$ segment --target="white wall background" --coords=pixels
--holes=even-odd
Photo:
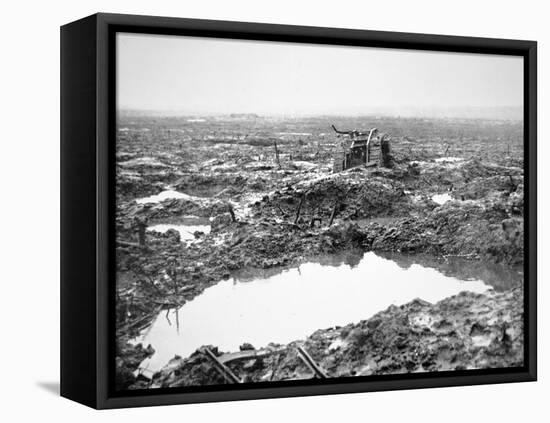
[[[97,420],[145,422],[180,421],[274,422],[287,421],[408,421],[436,422],[495,421],[499,422],[544,421],[548,414],[548,341],[549,303],[547,297],[549,227],[547,221],[550,206],[544,183],[549,181],[549,124],[545,117],[549,114],[550,34],[545,3],[536,1],[494,1],[464,0],[451,2],[422,0],[382,1],[377,2],[272,0],[268,1],[229,0],[175,1],[156,0],[32,1],[4,2],[0,29],[2,48],[0,72],[2,115],[0,180],[2,200],[1,262],[3,267],[2,286],[0,369],[0,415],[3,421],[59,420],[84,422]],[[57,396],[59,333],[59,26],[98,11],[335,27],[526,39],[539,41],[539,263],[539,383],[530,383],[284,399],[96,412]]]

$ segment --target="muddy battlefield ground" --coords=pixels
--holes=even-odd
[[[285,344],[243,345],[240,351],[222,351],[214,344],[186,356],[176,356],[155,372],[142,371],[139,365],[159,347],[133,342],[163,310],[180,307],[202,294],[206,289],[243,271],[263,272],[296,266],[312,258],[350,251],[373,252],[381,256],[397,253],[423,258],[423,266],[437,267],[450,276],[484,264],[496,264],[502,269],[522,268],[524,239],[523,130],[522,122],[372,117],[265,118],[247,114],[217,117],[152,117],[121,114],[118,125],[116,179],[117,216],[116,381],[118,390],[283,380],[519,366],[523,364],[523,284],[479,293],[463,292],[433,303],[418,299],[399,306],[390,305],[373,316],[341,326],[318,329],[305,338]],[[392,160],[386,166],[360,166],[333,173],[334,160],[342,159],[342,140],[330,128],[333,123],[337,128],[366,130],[375,127],[389,136]],[[463,259],[464,266],[445,266],[452,258]]]

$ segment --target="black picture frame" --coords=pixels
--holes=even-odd
[[[61,27],[61,395],[97,409],[328,394],[529,381],[535,381],[537,376],[536,310],[537,252],[536,154],[537,124],[537,44],[533,41],[525,41],[281,25],[111,14],[99,13]],[[317,380],[168,389],[118,393],[112,389],[114,358],[113,326],[114,212],[114,140],[116,115],[115,102],[115,48],[114,37],[117,32],[130,32],[257,40],[424,50],[518,55],[524,57],[525,236],[525,365],[520,368],[479,370],[348,378],[321,381]]]

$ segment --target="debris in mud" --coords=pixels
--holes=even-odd
[[[149,344],[146,349],[140,344],[134,346],[121,340],[117,343],[116,368],[116,379],[115,383],[118,390],[133,389],[145,386],[149,384],[151,378],[144,375],[138,371],[141,362],[154,354],[155,350]]]

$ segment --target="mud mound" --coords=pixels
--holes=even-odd
[[[467,199],[478,199],[495,192],[513,192],[523,180],[523,172],[522,168],[501,166],[493,163],[487,163],[475,158],[467,160],[460,158],[451,158],[447,160],[441,158],[436,160],[413,162],[408,163],[405,172],[405,167],[401,166],[402,180],[408,188],[437,191],[446,190],[456,190],[458,195],[462,195]],[[396,171],[394,175],[400,173]]]
[[[465,179],[471,179],[477,177],[489,177],[502,175],[523,176],[523,169],[519,167],[506,167],[491,163],[482,162],[481,160],[475,158],[465,162],[460,168],[461,173]]]
[[[366,228],[365,247],[373,250],[411,252],[423,252],[439,255],[454,255],[488,259],[495,262],[502,262],[510,264],[523,264],[523,230],[510,232],[505,227],[505,223],[509,217],[505,204],[501,203],[462,201],[453,201],[434,209],[422,217],[402,219],[396,222],[383,226],[376,224],[371,224]],[[519,227],[523,228],[523,219],[518,217]]]
[[[478,177],[471,179],[466,182],[460,182],[453,185],[453,192],[456,197],[466,199],[479,199],[490,196],[497,193],[500,194],[510,194],[517,191],[519,183],[519,181],[511,176],[495,175],[497,176],[484,177],[482,178]]]
[[[347,223],[336,225],[325,231],[300,229],[293,225],[283,224],[246,225],[239,228],[233,233],[224,254],[224,260],[229,268],[233,270],[248,267],[267,268],[295,263],[320,254],[329,253],[348,248],[359,247],[363,239],[363,234],[356,225]]]
[[[142,204],[134,203],[121,208],[117,215],[118,221],[128,226],[132,226],[136,218],[142,219],[147,221],[169,219],[190,215],[208,218],[222,213],[229,212],[232,208],[228,202],[221,199],[215,199],[195,197],[175,199],[167,199],[159,203],[148,203]]]
[[[369,176],[362,170],[354,170],[331,177],[295,186],[288,186],[263,199],[259,204],[255,205],[254,212],[256,217],[277,217],[291,222],[300,209],[300,218],[304,223],[308,223],[314,218],[319,218],[324,225],[328,225],[332,215],[338,219],[349,219],[353,220],[381,216],[390,216],[403,213],[412,208],[412,204],[404,192],[404,186],[400,182],[380,177]]]

